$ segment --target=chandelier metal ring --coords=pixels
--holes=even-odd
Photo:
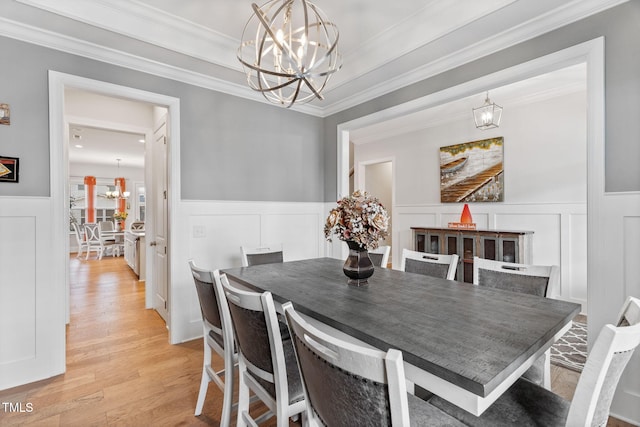
[[[306,0],[271,0],[261,6],[252,3],[254,13],[245,26],[237,56],[244,68],[249,86],[260,93],[271,102],[289,107],[296,103],[303,103],[316,99],[323,99],[322,92],[330,78],[342,65],[338,48],[339,32],[336,25],[325,18],[320,10],[312,3]]]

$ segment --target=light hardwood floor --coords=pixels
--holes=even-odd
[[[202,340],[198,339],[180,345],[169,345],[167,332],[164,322],[156,312],[144,309],[144,282],[139,282],[122,258],[105,257],[101,260],[80,260],[72,256],[70,264],[70,299],[71,321],[67,328],[67,370],[65,374],[35,383],[0,392],[0,401],[21,404],[24,412],[6,412],[0,405],[0,426],[24,425],[35,426],[190,426],[219,425],[220,406],[222,394],[214,385],[210,385],[202,416],[193,416],[202,369]],[[559,394],[571,399],[579,374],[553,366],[552,387]],[[611,420],[609,426],[623,427],[629,424]],[[258,405],[252,409],[257,413],[264,411],[264,407]],[[222,362],[219,358],[217,368],[222,368]],[[267,426],[276,425],[272,419]]]

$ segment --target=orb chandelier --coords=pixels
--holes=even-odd
[[[254,13],[247,22],[243,31],[241,44],[236,55],[242,64],[250,87],[259,92],[269,101],[289,108],[295,103],[305,103],[316,98],[323,99],[322,92],[330,78],[342,65],[342,60],[338,50],[339,33],[336,25],[326,19],[320,9],[307,0],[271,0],[261,6],[252,3]]]
[[[478,129],[484,130],[499,127],[503,108],[489,100],[489,93],[487,90],[485,101],[482,106],[473,109],[474,118],[475,124]]]

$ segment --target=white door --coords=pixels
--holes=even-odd
[[[154,234],[151,238],[151,254],[154,258],[153,263],[152,281],[153,285],[153,307],[168,324],[168,272],[167,239],[168,233],[167,196],[167,124],[165,115],[158,124],[154,133],[152,169],[153,183],[152,187],[153,195],[153,209],[148,213],[153,215]]]

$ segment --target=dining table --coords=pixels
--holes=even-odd
[[[349,286],[342,268],[345,261],[331,258],[310,259],[222,270],[231,281],[258,292],[270,291],[277,306],[291,300],[295,310],[344,336],[352,337],[355,341],[385,351],[393,348],[402,351],[407,380],[475,415],[480,415],[571,327],[572,320],[580,311],[580,304],[531,295],[494,289],[461,282],[378,267],[365,287]]]

